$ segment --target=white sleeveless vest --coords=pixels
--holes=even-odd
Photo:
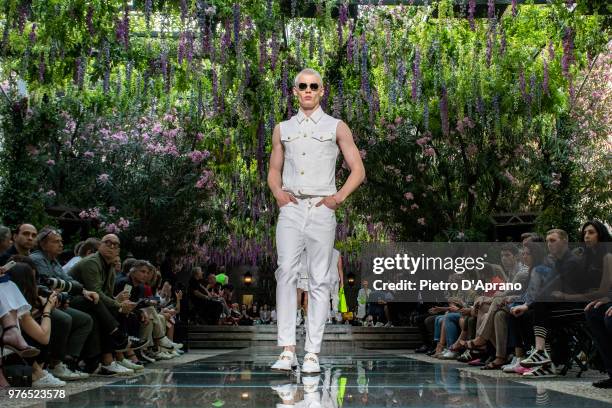
[[[280,122],[280,135],[284,150],[284,161],[282,177],[283,190],[288,191],[296,195],[328,196],[337,192],[335,180],[336,162],[339,150],[336,141],[336,130],[339,120],[327,115],[319,108],[308,118],[301,109],[298,114],[286,121]]]

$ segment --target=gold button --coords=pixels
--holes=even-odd
[[[289,140],[292,138],[289,136],[288,139]]]
[[[305,134],[302,136],[305,138],[308,136]]]
[[[304,152],[303,151],[302,156],[305,156],[307,154]]]
[[[303,170],[299,173],[302,175],[304,175],[304,171]]]

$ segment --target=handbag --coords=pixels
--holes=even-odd
[[[13,364],[9,365],[5,365],[4,358],[2,358],[2,366],[0,366],[5,377],[8,383],[13,387],[32,387],[32,376],[33,370],[32,366],[28,365],[24,359],[20,357],[22,363]]]
[[[344,286],[341,286],[339,290],[338,296],[339,300],[338,305],[338,311],[341,313],[345,313],[348,311],[346,299],[344,291]]]

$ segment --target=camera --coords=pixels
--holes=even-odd
[[[40,285],[38,285],[38,295],[42,297],[49,298],[49,297],[53,292],[53,290],[46,286]],[[70,300],[70,296],[66,293],[65,292],[61,292],[57,294],[58,303],[59,307],[65,304]]]
[[[63,280],[58,278],[54,278],[46,276],[39,276],[39,283],[45,286],[50,289],[54,290],[58,290],[61,292],[65,292],[70,293],[74,291],[76,293],[82,293],[83,287],[79,283],[68,281]]]

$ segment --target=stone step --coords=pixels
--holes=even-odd
[[[349,343],[356,347],[370,349],[402,349],[418,347],[421,342],[417,327],[395,327],[391,328],[351,326],[347,325],[326,325],[323,341],[334,344]],[[242,348],[258,345],[275,346],[277,338],[277,326],[273,325],[241,326],[215,326],[189,325],[189,348]],[[299,327],[295,336],[299,344],[305,340],[304,327]]]

